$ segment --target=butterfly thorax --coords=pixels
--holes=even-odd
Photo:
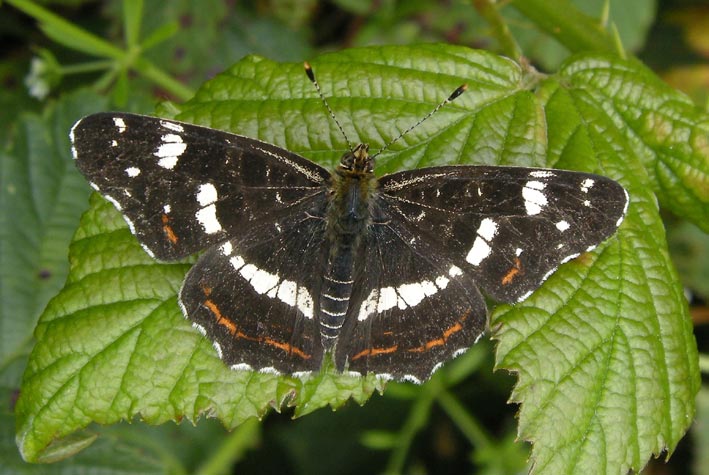
[[[376,192],[377,181],[373,171],[373,160],[368,154],[368,145],[360,144],[352,151],[345,154],[332,176],[327,215],[328,226],[327,231],[328,260],[321,287],[319,320],[322,342],[326,350],[332,349],[340,332],[346,316],[352,291],[355,257],[371,220],[370,206],[372,195]]]

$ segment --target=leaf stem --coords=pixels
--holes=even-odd
[[[385,472],[388,475],[397,475],[403,473],[407,455],[414,438],[419,431],[425,426],[428,420],[431,407],[439,390],[441,385],[440,378],[435,376],[425,385],[421,389],[417,398],[412,407],[408,417],[400,431],[394,448],[389,459]]]
[[[470,442],[476,450],[483,450],[493,445],[491,438],[480,424],[473,418],[468,410],[448,391],[442,390],[437,396],[437,401],[444,410],[465,436]]]
[[[232,467],[234,463],[240,459],[246,451],[253,446],[260,433],[260,423],[258,419],[254,418],[250,418],[244,422],[231,433],[204,464],[195,472],[198,475],[225,475],[233,473]]]
[[[61,65],[60,70],[61,74],[65,75],[87,73],[106,70],[114,66],[115,62],[110,60],[98,60],[96,61],[86,62],[78,64],[72,65]]]
[[[473,4],[478,12],[488,23],[492,28],[492,33],[499,42],[503,53],[512,59],[517,60],[523,55],[522,51],[518,44],[512,35],[506,22],[500,14],[499,10],[498,3],[492,0],[473,0]]]

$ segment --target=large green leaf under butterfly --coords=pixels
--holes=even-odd
[[[628,204],[627,192],[614,181],[600,176],[567,171],[513,167],[432,167],[375,178],[373,158],[364,144],[345,154],[333,173],[297,155],[264,142],[216,130],[158,118],[118,113],[101,113],[81,119],[71,131],[76,164],[96,188],[120,210],[145,249],[158,259],[173,260],[207,248],[188,274],[179,296],[183,312],[203,334],[212,340],[221,358],[233,369],[298,374],[319,370],[325,354],[332,351],[337,370],[421,382],[445,361],[471,347],[487,326],[487,309],[479,289],[498,300],[512,303],[528,297],[560,264],[590,250],[614,232],[622,221]]]

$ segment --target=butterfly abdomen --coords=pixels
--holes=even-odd
[[[333,177],[328,213],[327,244],[329,248],[328,259],[321,288],[319,320],[321,339],[326,350],[333,348],[344,322],[348,310],[354,282],[354,261],[364,234],[371,220],[369,203],[372,191],[376,185],[376,179],[371,172],[355,172],[338,169]]]

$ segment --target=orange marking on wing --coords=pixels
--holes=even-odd
[[[212,292],[212,288],[207,286],[202,286],[202,290],[205,296],[210,296]]]
[[[172,244],[177,244],[178,238],[169,224],[169,216],[163,213],[162,216],[163,229],[168,239]]]
[[[220,311],[218,307],[214,302],[210,300],[206,300],[204,304],[211,312],[215,315],[217,323],[227,328],[228,331],[233,335],[237,335],[237,329],[235,324],[231,321],[223,316]],[[238,333],[241,334],[241,332]]]
[[[396,352],[398,348],[398,345],[394,345],[394,346],[382,348],[372,348],[366,349],[358,353],[352,357],[352,361],[358,359],[364,356],[375,356],[379,354],[386,354]]]
[[[214,315],[217,323],[227,328],[230,333],[237,338],[241,338],[258,343],[265,343],[285,351],[290,354],[298,356],[304,359],[309,359],[313,356],[306,353],[300,349],[287,343],[282,342],[266,337],[263,338],[250,336],[237,329],[236,325],[230,320],[224,317],[216,304],[210,300],[206,300],[204,304]],[[211,293],[211,288],[203,288],[206,294],[208,289]]]
[[[274,346],[287,352],[287,353],[296,355],[304,359],[310,359],[312,355],[307,354],[298,348],[286,343],[277,341],[270,338],[264,338],[263,342],[272,346]]]
[[[444,331],[442,337],[431,340],[420,346],[408,349],[406,350],[409,352],[422,352],[427,351],[434,347],[443,345],[451,335],[452,335],[464,329],[461,323],[465,321],[469,316],[471,311],[469,309],[459,320]]]
[[[507,285],[511,283],[517,275],[521,274],[522,270],[522,266],[521,262],[519,258],[515,258],[515,262],[513,267],[508,270],[507,274],[502,278],[501,285]]]

